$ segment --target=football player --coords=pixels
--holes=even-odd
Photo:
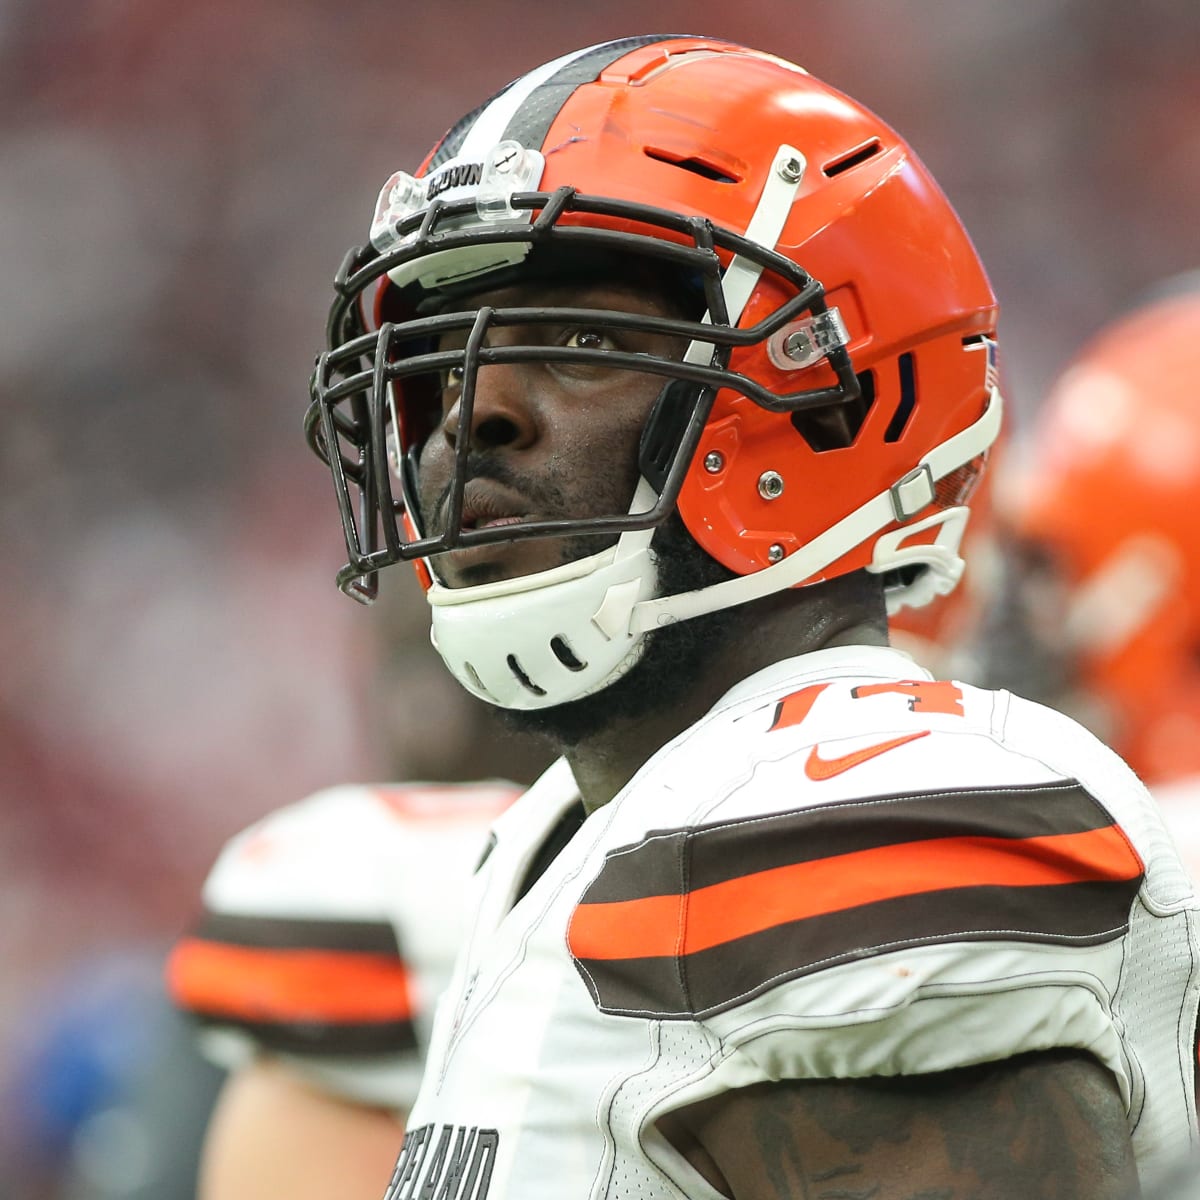
[[[194,930],[176,945],[168,962],[168,981],[173,1000],[198,1024],[202,1050],[208,1058],[229,1070],[205,1137],[198,1192],[201,1200],[325,1200],[377,1200],[387,1183],[418,1082],[435,998],[445,985],[467,916],[463,897],[490,823],[520,792],[514,784],[488,782],[456,785],[350,786],[329,789],[271,814],[227,844],[204,886],[202,914]]]
[[[397,171],[380,192],[367,244],[346,257],[312,387],[309,439],[331,468],[349,551],[341,587],[370,601],[381,569],[411,561],[426,585],[436,647],[462,686],[560,747],[563,757],[496,822],[474,886],[472,926],[437,1012],[427,1064],[388,1197],[770,1200],[797,1195],[1126,1197],[1173,1166],[1195,1141],[1196,897],[1151,800],[1125,764],[1070,718],[1012,696],[936,679],[886,644],[886,612],[953,587],[971,490],[1000,424],[993,292],[952,208],[904,140],[863,107],[780,58],[710,38],[647,35],[585,48],[533,69],[454,125],[412,175]]]
[[[1193,875],[1200,874],[1200,536],[1200,415],[1193,383],[1200,371],[1200,273],[1169,281],[1090,340],[1053,384],[1027,438],[1025,451],[1003,489],[1002,524],[1009,547],[1004,593],[983,639],[982,661],[988,677],[1054,702],[1102,735],[1152,788],[1177,836]]]

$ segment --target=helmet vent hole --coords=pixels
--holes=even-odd
[[[822,167],[823,174],[827,177],[831,178],[855,167],[875,156],[882,148],[878,139],[874,139],[863,145],[858,147],[839,158],[832,160]]]
[[[550,642],[551,649],[558,660],[569,669],[576,672],[586,669],[587,663],[580,660],[566,640],[561,635],[556,635]]]
[[[729,184],[742,182],[742,175],[731,174],[729,170],[710,161],[696,157],[684,157],[665,150],[646,146],[644,152],[646,156],[656,161],[688,171],[699,176],[716,182]]]
[[[471,663],[466,662],[463,667],[476,688],[485,695],[491,697],[491,692],[484,684],[478,673]]]
[[[911,352],[905,352],[898,359],[900,390],[900,400],[884,434],[884,442],[891,443],[898,441],[907,425],[915,407],[916,397],[914,360]]]
[[[873,371],[868,370],[857,374],[861,395],[860,399],[852,403],[844,402],[806,411],[799,411],[792,414],[790,419],[793,426],[815,452],[846,448],[853,443],[874,402],[876,391]]]
[[[525,689],[535,696],[546,696],[546,691],[530,679],[515,656],[510,654],[506,660],[509,669]]]

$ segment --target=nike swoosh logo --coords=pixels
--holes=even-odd
[[[816,781],[826,780],[898,747],[928,734],[930,730],[922,730],[911,734],[905,735],[868,746],[834,758],[823,758],[818,754],[819,746],[813,746],[805,763],[805,772],[809,779]]]

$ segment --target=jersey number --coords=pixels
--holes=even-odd
[[[907,699],[909,709],[914,712],[964,716],[963,691],[955,684],[948,681],[898,681],[886,683],[857,686],[850,691],[853,699],[861,699],[883,694],[900,694]],[[786,697],[777,704],[771,731],[798,725],[806,718],[817,698],[830,684],[820,684],[807,687]]]

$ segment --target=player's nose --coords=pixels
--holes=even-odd
[[[499,363],[479,367],[472,387],[465,380],[458,399],[448,413],[442,426],[444,435],[452,447],[456,446],[464,428],[468,429],[471,446],[474,450],[521,449],[531,444],[536,437],[537,426],[530,402],[528,371],[521,363]]]

